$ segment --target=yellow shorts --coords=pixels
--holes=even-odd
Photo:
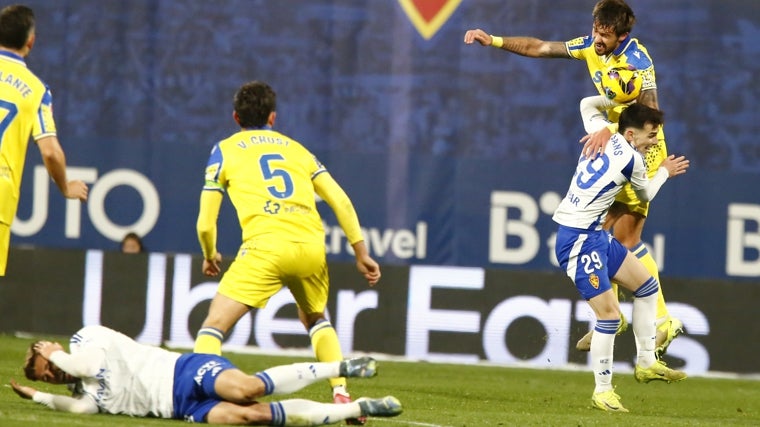
[[[624,185],[624,187],[617,196],[615,201],[625,204],[630,212],[641,214],[645,217],[648,216],[649,202],[641,202],[636,195],[629,182]],[[648,177],[651,179],[657,172],[661,163],[667,156],[667,150],[664,139],[660,139],[657,145],[652,147],[647,154],[645,160],[648,172]]]
[[[255,308],[264,308],[270,298],[284,286],[288,287],[300,309],[307,313],[324,312],[328,297],[329,281],[324,242],[301,243],[254,239],[243,244],[231,266],[221,279],[218,292],[236,301]]]
[[[11,234],[10,229],[10,225],[2,223],[0,223],[0,276],[4,276],[6,271],[7,263],[10,245],[10,236]]]

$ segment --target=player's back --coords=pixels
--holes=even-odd
[[[634,174],[644,175],[646,171],[642,157],[625,139],[621,134],[616,133],[611,138],[602,153],[593,160],[581,155],[566,195],[553,215],[555,222],[568,227],[590,230],[600,230],[607,212],[624,183],[628,182]]]
[[[218,161],[220,165],[216,183],[226,189],[237,212],[243,233],[243,242],[254,238],[273,238],[281,241],[306,242],[324,241],[324,232],[320,216],[316,208],[315,192],[312,180],[317,174],[325,172],[324,168],[310,152],[299,143],[280,133],[267,127],[260,129],[244,130],[219,143],[217,153],[213,153],[209,162]],[[209,185],[209,180],[207,175],[207,190]]]
[[[51,102],[49,93],[44,83],[28,69],[20,56],[6,51],[0,51],[0,194],[10,195],[11,200],[0,200],[0,222],[10,224],[15,214],[28,143],[32,134],[56,133],[51,109],[40,109],[40,104],[45,101]],[[39,117],[46,114],[50,117]]]
[[[125,335],[103,326],[87,326],[72,336],[70,347],[72,354],[82,351],[90,351],[100,349],[105,352],[105,360],[96,378],[83,379],[84,390],[94,398],[101,409],[110,413],[171,418],[173,410],[173,395],[174,367],[180,354],[157,347],[138,343]]]

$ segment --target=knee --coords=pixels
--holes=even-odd
[[[265,388],[263,382],[254,377],[248,377],[251,379],[238,383],[230,392],[235,401],[243,403],[254,403],[257,399],[265,394]]]
[[[613,305],[609,307],[604,307],[599,310],[597,314],[599,320],[619,320],[621,315],[619,309]]]

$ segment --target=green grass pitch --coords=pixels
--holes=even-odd
[[[504,367],[442,364],[381,360],[378,378],[349,380],[349,389],[354,397],[365,396],[377,397],[391,394],[399,398],[404,406],[404,414],[392,419],[371,418],[366,425],[383,427],[572,426],[760,426],[760,381],[697,377],[673,384],[659,383],[637,384],[630,373],[617,373],[613,379],[623,403],[631,412],[616,414],[607,413],[590,408],[590,397],[593,387],[593,378],[589,372],[508,368]],[[0,334],[0,376],[4,385],[0,390],[0,427],[45,426],[120,427],[188,425],[182,421],[134,418],[108,415],[77,415],[55,412],[41,405],[19,398],[7,384],[11,377],[29,384],[20,369],[25,351],[31,340]],[[274,365],[311,360],[303,357],[251,355],[227,353],[228,357],[242,369],[252,373]],[[322,401],[330,401],[330,392],[327,383],[314,385],[292,396]],[[41,390],[60,393],[66,392],[65,388],[37,382],[32,384]],[[48,336],[65,344],[67,338]]]

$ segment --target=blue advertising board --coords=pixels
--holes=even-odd
[[[29,1],[37,17],[37,42],[27,64],[53,89],[56,121],[69,166],[69,176],[90,182],[90,200],[84,206],[57,195],[34,148],[30,148],[11,244],[66,248],[115,250],[122,236],[133,229],[143,236],[149,251],[199,254],[195,225],[205,162],[211,146],[236,130],[232,117],[231,96],[243,82],[256,79],[269,82],[278,93],[278,130],[302,142],[315,153],[347,191],[356,205],[371,251],[383,264],[427,264],[554,271],[552,211],[566,190],[583,133],[577,101],[595,92],[583,62],[533,59],[463,42],[464,32],[472,27],[503,35],[531,35],[548,40],[567,40],[590,32],[593,1],[444,1],[423,10],[410,0],[367,2],[230,0],[223,2],[165,0]],[[693,161],[689,173],[667,183],[655,201],[643,235],[665,275],[683,277],[760,278],[760,150],[756,76],[760,74],[760,15],[755,2],[738,0],[678,2],[632,1],[638,20],[633,32],[647,47],[656,64],[659,102],[666,115],[665,132],[670,152],[687,155]],[[233,207],[227,201],[220,216],[219,249],[232,257],[241,239]],[[328,207],[319,207],[325,218],[329,258],[335,262],[351,259]]]

